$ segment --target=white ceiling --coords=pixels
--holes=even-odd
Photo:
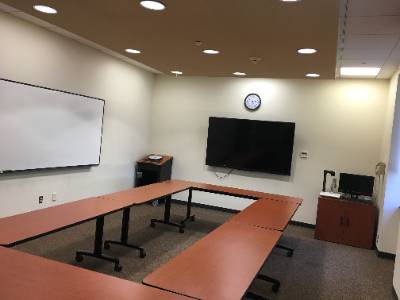
[[[340,19],[341,28],[339,33],[337,67],[337,77],[341,66],[346,66],[381,67],[382,69],[377,78],[382,79],[390,78],[400,65],[400,0],[342,0]]]

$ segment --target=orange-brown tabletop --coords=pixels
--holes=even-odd
[[[300,204],[294,202],[278,201],[266,199],[261,199],[256,201],[238,214],[230,219],[231,222],[237,222],[269,229],[271,229],[283,231],[286,227],[297,210]]]
[[[227,222],[212,232],[158,269],[143,280],[145,284],[191,297],[202,299],[234,300],[242,298],[281,236],[281,232],[256,227],[232,222]]]
[[[83,269],[13,250],[0,247],[0,299],[5,300],[43,300],[47,299],[52,300],[108,300],[112,299],[125,300],[131,300],[135,299],[140,300],[184,300],[188,298],[164,291],[129,281]]]
[[[17,243],[34,238],[74,225],[120,210],[124,208],[143,203],[187,189],[189,186],[182,182],[167,181],[167,182],[158,183],[103,196],[89,198],[76,201],[69,203],[25,213],[0,219],[0,245],[7,246],[11,246]]]

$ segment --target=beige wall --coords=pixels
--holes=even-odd
[[[318,197],[322,184],[322,174],[324,169],[332,169],[338,172],[347,172],[374,175],[375,164],[380,160],[383,127],[387,103],[388,81],[370,80],[288,80],[187,77],[177,78],[166,76],[157,76],[152,109],[152,151],[174,155],[173,177],[206,182],[303,197],[305,201],[296,215],[295,220],[315,224]],[[214,174],[216,170],[223,173],[227,170],[204,166],[208,123],[209,116],[220,116],[266,120],[291,121],[296,122],[296,132],[292,173],[290,177],[250,172],[236,171],[224,180],[218,180]],[[235,199],[227,200],[220,196],[196,193],[193,201],[230,208],[241,209],[250,203],[245,200]],[[263,100],[261,108],[254,114],[243,109],[243,99],[250,91],[260,94]],[[301,150],[309,150],[309,160],[303,160],[298,156]]]
[[[397,239],[397,244],[396,257],[394,270],[393,285],[397,295],[400,295],[400,236],[398,236]],[[397,231],[398,229],[398,233],[400,233],[400,229],[398,226]]]
[[[0,13],[0,77],[31,83],[106,99],[101,165],[97,167],[21,173],[0,176],[0,217],[27,211],[72,200],[77,200],[82,197],[96,195],[121,189],[131,187],[133,182],[135,160],[147,153],[149,143],[150,107],[154,81],[154,75],[74,41],[4,13]],[[50,198],[52,192],[56,192],[59,200],[52,204]],[[39,207],[38,202],[38,195],[45,195],[45,203]]]
[[[396,257],[393,281],[393,285],[397,295],[400,295],[400,241],[399,218],[400,196],[400,165],[399,161],[400,155],[400,90],[400,72],[397,72],[392,78],[389,91],[389,104],[387,121],[389,125],[385,127],[385,135],[389,137],[384,140],[383,149],[384,161],[388,163],[386,178],[384,186],[384,191],[381,196],[380,207],[380,217],[378,230],[379,238],[377,244],[378,250],[391,253],[396,253]]]
[[[398,88],[399,72],[397,72],[392,78],[390,82],[386,116],[383,137],[381,160],[387,164],[386,174],[384,179],[381,184],[380,195],[378,203],[380,213],[377,240],[377,246],[378,250],[389,253],[396,253],[397,233],[399,219],[398,212],[400,205],[400,190],[399,186],[400,178],[400,164],[399,160],[400,146],[400,109],[399,105],[400,97],[400,93]]]

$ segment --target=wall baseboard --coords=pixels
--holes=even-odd
[[[392,293],[395,300],[399,300],[399,298],[393,285],[392,288]]]
[[[396,255],[391,253],[383,252],[382,252],[377,249],[376,248],[376,253],[379,258],[394,260],[395,260]]]
[[[291,225],[303,227],[313,229],[317,228],[316,227],[316,225],[308,223],[306,223],[298,221],[290,221],[289,224]]]

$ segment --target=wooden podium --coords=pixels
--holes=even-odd
[[[163,181],[170,180],[171,178],[172,165],[173,157],[169,156],[163,156],[162,159],[156,161],[148,159],[148,155],[146,157],[138,161],[137,162],[136,167],[135,186],[137,187]]]
[[[162,155],[162,159],[158,160],[150,160],[147,156],[140,160],[136,162],[135,179],[135,187],[137,187],[159,182],[165,181],[171,179],[173,156]],[[164,200],[159,200],[152,203],[154,205],[158,205],[158,203],[164,203]]]

